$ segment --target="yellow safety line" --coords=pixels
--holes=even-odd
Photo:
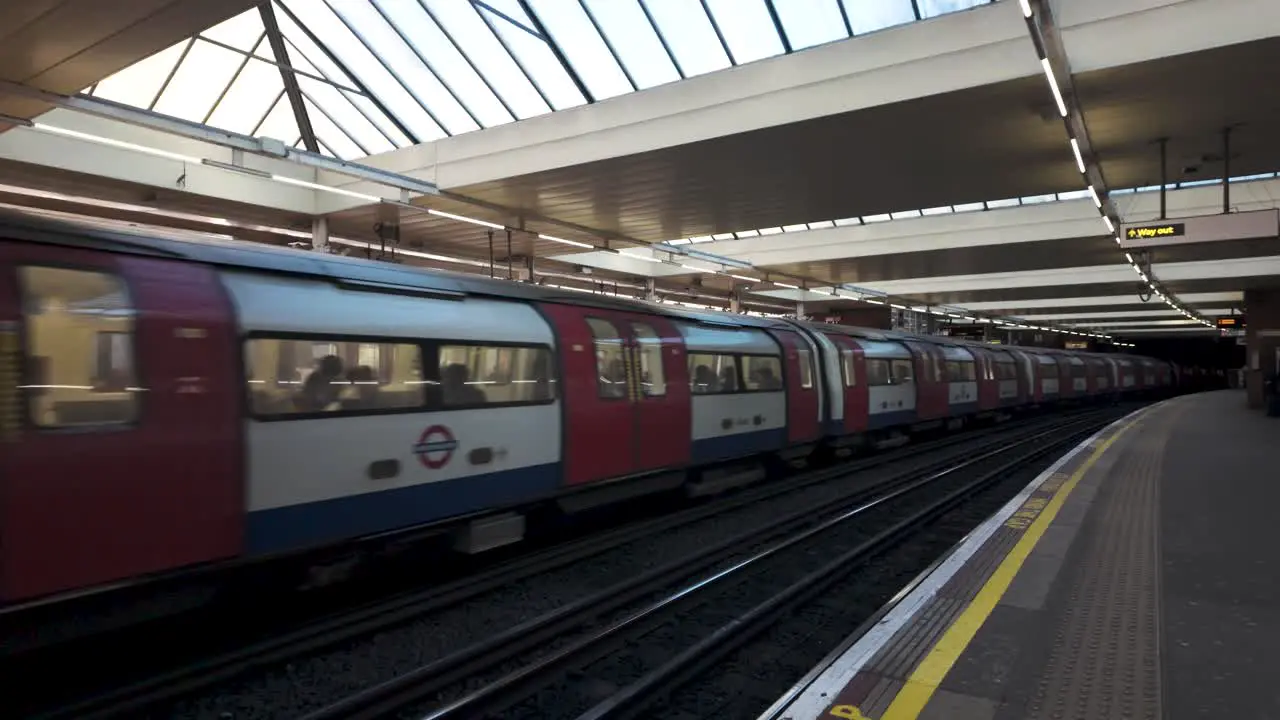
[[[1098,447],[1052,498],[1041,513],[1025,531],[1022,536],[975,597],[913,672],[880,720],[907,720],[917,718],[950,670],[994,609],[1025,561],[1057,514],[1067,498],[1084,475],[1110,446],[1139,421],[1139,416],[1125,425]]]

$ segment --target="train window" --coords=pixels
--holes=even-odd
[[[809,389],[813,387],[813,375],[811,355],[808,349],[797,349],[798,357],[800,387],[804,389]]]
[[[551,352],[545,347],[443,344],[438,349],[440,404],[447,408],[469,407],[490,404],[540,403],[550,400],[555,395],[552,391]]]
[[[892,379],[889,360],[881,359],[868,358],[865,362],[866,381],[869,386],[882,386],[892,384]]]
[[[606,399],[623,399],[627,397],[627,374],[623,343],[617,328],[612,322],[595,318],[588,318],[587,323],[591,330],[594,340],[596,359],[599,396]]]
[[[911,360],[903,359],[895,359],[891,361],[892,369],[892,384],[898,384],[909,383],[913,381],[914,377],[913,368]]]
[[[134,356],[135,313],[126,286],[120,278],[102,272],[35,266],[20,267],[20,279],[27,336],[27,375],[22,387],[28,399],[31,420],[35,426],[53,428],[127,424],[137,420],[140,391]]]
[[[738,380],[737,357],[730,355],[698,353],[691,353],[689,357],[690,379],[691,391],[695,394],[735,393],[739,391]]]
[[[757,391],[777,391],[782,389],[782,371],[780,358],[773,356],[762,356],[742,356],[741,361],[746,390]]]
[[[856,386],[856,363],[855,356],[852,350],[845,348],[842,352],[842,361],[844,381],[846,387],[852,387]]]
[[[974,363],[958,361],[946,361],[946,370],[948,382],[963,382],[972,381],[976,379]]]
[[[661,339],[650,325],[641,323],[632,323],[632,329],[637,341],[638,347],[640,379],[641,390],[645,396],[654,397],[666,395],[665,377],[662,356]]]
[[[277,338],[255,337],[245,343],[245,364],[251,412],[260,418],[321,413],[366,412],[424,407],[425,387],[419,345],[403,343],[382,343],[324,338]]]

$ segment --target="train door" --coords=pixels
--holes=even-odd
[[[928,420],[946,417],[949,411],[949,384],[943,374],[942,370],[944,362],[941,347],[909,341],[905,342],[915,361],[915,381],[917,388],[917,400],[916,411],[920,420]]]
[[[787,422],[789,443],[799,443],[817,440],[820,436],[820,411],[815,354],[811,345],[797,333],[787,330],[773,329],[772,333],[783,346],[787,395]]]
[[[49,246],[0,242],[0,291],[8,364],[14,364],[13,327],[22,329],[21,395],[7,395],[5,414],[9,440],[0,454],[0,593],[8,601],[71,590],[232,556],[242,548],[244,507],[236,335],[231,307],[213,271],[201,265]]]
[[[562,356],[566,411],[565,446],[566,482],[572,485],[637,474],[647,471],[686,464],[690,459],[691,440],[688,372],[683,341],[672,324],[664,318],[575,306],[548,304],[541,308],[556,330]]]
[[[843,423],[840,430],[845,433],[864,432],[868,427],[869,399],[869,389],[865,368],[865,359],[863,351],[851,337],[828,333],[829,338],[838,350],[841,368],[841,381],[840,386],[844,399]]]
[[[996,377],[995,357],[993,352],[984,348],[974,347],[968,349],[974,357],[978,391],[978,405],[981,410],[995,409],[1000,404],[999,393],[999,381]]]

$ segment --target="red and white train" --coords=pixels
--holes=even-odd
[[[529,509],[556,503],[564,512],[681,486],[704,493],[760,477],[765,458],[801,459],[817,451],[890,441],[912,431],[1038,405],[1168,388],[1176,382],[1176,367],[1144,357],[982,345],[859,328],[704,312],[261,245],[153,237],[10,212],[0,217],[0,606],[12,607],[185,570],[283,556],[447,521],[461,548],[474,551],[521,539]]]

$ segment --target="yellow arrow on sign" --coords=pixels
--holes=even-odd
[[[1136,230],[1131,228],[1127,232],[1128,237],[1131,238],[1136,237],[1137,233],[1137,231]]]

